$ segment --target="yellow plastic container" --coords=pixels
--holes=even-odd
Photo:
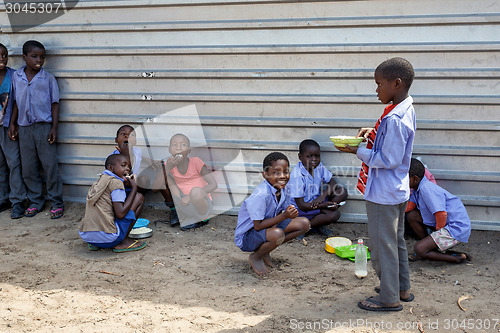
[[[344,237],[330,237],[325,240],[325,250],[330,253],[334,254],[335,252],[335,248],[338,247],[343,246],[347,246],[352,244],[351,240],[348,239]]]

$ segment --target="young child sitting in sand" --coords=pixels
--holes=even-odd
[[[90,187],[86,200],[86,205],[85,214],[78,228],[81,238],[87,243],[90,250],[95,251],[101,248],[112,248],[114,252],[125,252],[143,249],[147,243],[127,238],[136,220],[136,215],[140,213],[143,205],[144,199],[143,195],[137,192],[137,186],[134,175],[130,175],[131,170],[127,157],[121,154],[112,154],[106,159],[105,166],[106,169],[97,181]],[[131,189],[130,193],[126,195],[124,186],[124,182],[129,183]]]
[[[416,159],[412,158],[409,172],[410,182],[410,186],[413,190],[409,200],[416,204],[421,216],[421,229],[425,225],[436,228],[435,232],[421,240],[416,242],[414,248],[417,258],[454,263],[461,263],[471,257],[464,253],[450,252],[446,253],[447,250],[461,242],[467,243],[471,232],[471,223],[466,210],[463,204],[459,198],[451,194],[439,186],[431,182],[424,176],[425,170],[424,165]]]
[[[217,189],[217,184],[214,177],[208,169],[205,163],[198,157],[187,157],[191,151],[190,141],[188,137],[180,133],[176,133],[170,140],[169,153],[172,155],[163,163],[164,169],[164,174],[159,173],[154,184],[154,188],[160,188],[162,183],[165,188],[165,178],[172,195],[180,221],[181,230],[185,231],[206,225],[213,207],[211,193]]]
[[[288,158],[283,153],[275,152],[266,156],[263,162],[263,170],[262,174],[265,179],[243,203],[239,211],[237,226],[235,232],[235,244],[242,250],[246,252],[252,252],[249,256],[250,265],[258,275],[265,276],[271,271],[265,266],[274,267],[269,254],[280,245],[306,233],[310,228],[309,220],[305,217],[298,217],[298,211],[293,205],[289,205],[289,198],[284,190],[290,178]]]
[[[321,160],[320,146],[315,140],[308,139],[300,142],[298,156],[300,161],[290,174],[290,179],[287,189],[290,195],[292,204],[297,207],[300,216],[305,216],[310,220],[311,228],[325,236],[331,236],[333,231],[325,227],[338,220],[341,214],[338,209],[338,203],[347,199],[347,190],[336,182],[331,172],[322,165]]]
[[[141,148],[136,146],[136,133],[134,129],[131,125],[126,124],[121,126],[117,131],[115,139],[116,148],[111,154],[121,154],[126,156],[129,160],[131,166],[131,172],[137,176],[138,191],[143,194],[152,187],[153,192],[160,192],[164,199],[168,210],[170,213],[170,223],[174,225],[179,223],[179,219],[176,210],[171,194],[168,188],[164,187],[160,189],[157,189],[151,186],[151,178],[154,180],[156,176],[157,172],[160,168],[160,162],[143,156]],[[146,167],[143,165],[149,165]]]

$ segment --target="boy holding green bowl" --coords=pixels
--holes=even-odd
[[[386,107],[374,128],[361,128],[356,136],[365,138],[368,142],[366,148],[360,148],[347,145],[336,149],[354,154],[363,162],[362,169],[358,178],[358,190],[365,195],[372,264],[380,281],[380,286],[375,288],[380,294],[357,303],[360,308],[370,311],[402,311],[401,301],[411,302],[414,297],[409,291],[410,287],[408,255],[404,235],[404,222],[405,210],[410,194],[409,179],[408,175],[416,127],[415,120],[415,112],[412,104],[413,100],[408,93],[414,77],[413,66],[407,60],[398,57],[383,61],[376,69],[374,74],[378,99],[384,104],[393,103]]]

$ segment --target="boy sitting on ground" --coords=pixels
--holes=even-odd
[[[320,146],[315,140],[308,139],[300,142],[298,156],[300,161],[290,174],[290,181],[287,187],[291,198],[291,203],[298,208],[299,216],[305,216],[310,220],[311,228],[325,236],[331,236],[333,231],[325,227],[338,220],[341,214],[338,210],[338,203],[347,199],[347,190],[336,182],[331,172],[321,164]]]
[[[416,243],[414,247],[416,258],[454,263],[461,263],[470,258],[467,254],[452,251],[444,252],[461,242],[468,242],[471,231],[471,223],[466,210],[463,204],[459,198],[451,194],[439,186],[431,182],[424,176],[425,170],[424,165],[416,159],[412,158],[409,172],[410,180],[410,186],[413,190],[410,199],[416,206],[420,213],[420,223],[412,225],[417,234],[425,232],[425,226],[433,227],[437,230]],[[410,260],[415,258],[410,257]]]
[[[262,174],[265,179],[243,203],[239,212],[237,226],[235,232],[235,244],[242,250],[246,252],[252,252],[249,256],[250,265],[258,275],[265,276],[271,271],[265,266],[274,267],[269,253],[280,245],[306,233],[310,228],[309,220],[305,217],[298,217],[298,210],[292,205],[288,206],[289,198],[284,189],[290,178],[288,158],[283,153],[275,152],[266,156],[263,163],[263,170]]]
[[[85,214],[79,226],[79,233],[82,239],[88,243],[89,249],[94,251],[103,248],[112,248],[114,252],[122,252],[133,251],[142,249],[146,246],[146,242],[135,241],[127,237],[128,236],[143,206],[144,199],[143,195],[137,192],[137,186],[134,175],[130,175],[131,170],[128,160],[125,155],[117,154],[112,154],[106,159],[105,166],[106,169],[100,177],[91,187],[88,193]],[[129,183],[131,189],[130,193],[126,196],[124,183]]]

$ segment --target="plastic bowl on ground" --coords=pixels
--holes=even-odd
[[[355,252],[357,245],[358,244],[354,244],[350,245],[342,246],[335,248],[335,254],[338,256],[342,258],[346,258],[352,261],[354,261],[353,260],[355,256]],[[367,246],[365,246],[365,247],[367,251],[367,259],[370,259],[370,253]]]
[[[133,227],[133,229],[135,229],[145,227],[150,223],[149,220],[142,218],[138,218],[140,219],[137,219]]]
[[[330,237],[325,240],[325,250],[330,253],[335,253],[335,249],[336,247],[347,246],[352,244],[351,240],[348,239],[344,237]]]
[[[133,228],[130,232],[128,236],[130,238],[137,239],[148,238],[152,236],[153,232],[153,230],[149,228],[145,227],[142,227],[138,228]]]
[[[352,136],[331,136],[330,139],[337,147],[345,147],[346,144],[353,147],[357,147],[362,142],[364,138],[362,137],[357,138]]]

